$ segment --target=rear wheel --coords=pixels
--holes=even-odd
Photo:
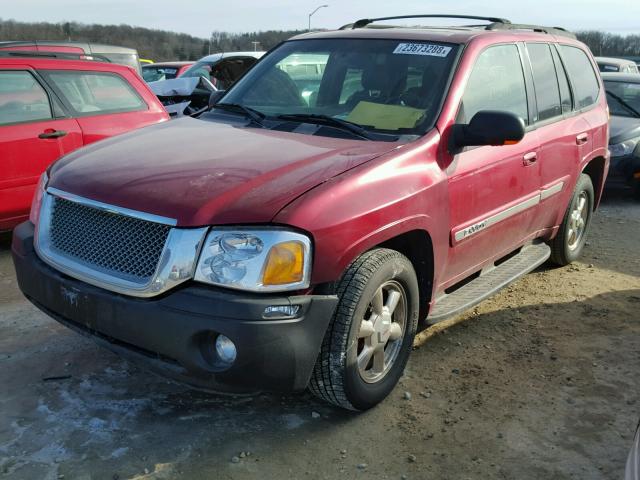
[[[318,397],[335,405],[352,410],[365,410],[374,406],[385,398],[395,386],[401,376],[409,356],[417,327],[419,304],[416,274],[410,261],[399,252],[387,249],[377,249],[365,253],[349,266],[338,284],[336,292],[339,298],[337,309],[326,333],[309,386],[310,390]]]
[[[594,203],[594,191],[592,182],[590,177],[585,174],[581,174],[579,178],[559,231],[555,238],[550,242],[551,250],[551,262],[560,266],[568,265],[580,257],[585,243],[592,216]]]

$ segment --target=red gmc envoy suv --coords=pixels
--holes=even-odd
[[[392,18],[361,20],[336,31],[300,35],[274,48],[224,95],[213,95],[210,110],[198,117],[160,124],[100,142],[60,159],[42,177],[29,220],[15,229],[12,249],[20,288],[35,305],[60,322],[111,349],[200,388],[231,391],[306,389],[340,407],[364,411],[388,396],[404,370],[417,328],[455,316],[550,259],[556,265],[567,265],[579,256],[608,171],[608,110],[596,62],[586,47],[563,29],[514,24],[499,18],[464,17],[487,25],[454,27],[393,27],[378,23]]]

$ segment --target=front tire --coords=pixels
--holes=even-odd
[[[555,238],[550,242],[551,252],[550,261],[556,265],[561,266],[568,265],[579,258],[583,250],[592,217],[595,197],[593,185],[590,177],[585,174],[581,174],[576,185],[572,198],[566,211],[559,231]]]
[[[419,307],[419,289],[415,271],[410,261],[399,252],[387,249],[375,249],[362,255],[347,268],[336,288],[339,302],[324,338],[308,388],[318,397],[337,406],[352,410],[366,410],[381,402],[393,389],[402,375],[411,350],[417,327]]]

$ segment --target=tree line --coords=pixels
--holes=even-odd
[[[85,24],[74,22],[57,23],[37,22],[22,22],[0,19],[0,41],[9,40],[69,40],[111,44],[138,49],[141,58],[149,58],[155,61],[178,60],[196,60],[210,53],[225,51],[267,50],[290,37],[305,32],[302,30],[278,31],[274,30],[240,33],[233,33],[215,30],[207,40],[186,34],[124,25],[111,25]],[[578,38],[589,46],[596,56],[615,56],[640,57],[640,35],[621,35],[597,31],[585,31],[577,33]]]
[[[598,31],[585,31],[576,33],[579,39],[589,46],[594,55],[598,56],[631,57],[640,57],[640,34],[627,35],[625,36]]]
[[[209,40],[185,34],[125,25],[111,25],[85,24],[74,22],[57,23],[37,22],[22,22],[0,19],[0,41],[17,40],[67,40],[110,44],[138,49],[141,58],[147,58],[156,61],[183,60],[196,60],[210,53],[229,51],[242,51],[267,50],[290,37],[305,32],[302,30],[280,31],[275,30],[241,33],[233,33],[221,31],[213,31]]]

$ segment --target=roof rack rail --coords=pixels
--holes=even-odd
[[[432,14],[428,14],[424,15],[408,15],[398,16],[382,17],[370,19],[361,19],[351,24],[344,25],[340,30],[352,28],[351,29],[363,28],[372,23],[380,21],[401,19],[422,18],[451,18],[460,19],[481,20],[493,23],[508,24],[512,23],[509,20],[497,17],[472,16],[468,15],[462,15]]]
[[[525,24],[518,24],[494,22],[485,27],[486,30],[530,30],[534,32],[544,33],[569,37],[575,39],[577,35],[561,27],[549,27],[537,25]]]
[[[96,54],[72,53],[50,52],[26,51],[22,51],[0,50],[0,58],[14,57],[27,58],[49,58],[69,60],[94,61],[112,63],[108,58],[102,55]]]
[[[537,32],[576,38],[576,35],[561,27],[548,27],[536,25],[522,24],[515,24],[507,19],[495,17],[474,16],[472,15],[424,14],[426,15],[410,15],[383,17],[368,19],[360,19],[353,23],[342,26],[339,30],[363,28],[373,23],[380,21],[417,18],[446,18],[459,19],[480,20],[488,22],[486,25],[463,25],[460,27],[471,28],[482,28],[489,31],[504,30],[529,30]]]

